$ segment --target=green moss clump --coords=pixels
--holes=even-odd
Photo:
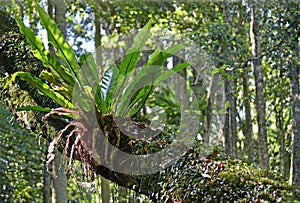
[[[173,166],[160,173],[160,180],[154,184],[160,185],[163,189],[160,193],[161,200],[169,200],[181,202],[257,202],[261,201],[274,202],[300,202],[300,195],[299,190],[294,189],[285,182],[282,177],[271,174],[264,170],[259,169],[249,165],[239,160],[230,160],[221,152],[215,149],[209,158],[203,158],[200,151],[196,149],[197,150],[192,150],[181,159]]]

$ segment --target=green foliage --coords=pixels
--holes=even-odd
[[[56,48],[57,52],[57,56],[61,58],[62,60],[66,65],[67,70],[73,74],[75,76],[77,76],[78,71],[79,67],[76,60],[76,56],[75,53],[72,48],[66,41],[63,35],[56,24],[44,10],[37,3],[37,8],[41,22],[41,25],[47,30],[49,42]]]
[[[48,107],[44,108],[40,106],[28,106],[24,107],[19,107],[15,109],[18,111],[24,111],[22,110],[28,111],[32,111],[45,112],[49,112],[52,110]]]
[[[43,62],[44,66],[51,72],[42,72],[41,77],[48,82],[44,82],[40,79],[32,76],[28,73],[18,72],[13,75],[7,85],[18,77],[22,80],[26,81],[31,85],[35,87],[43,94],[49,97],[61,106],[67,108],[73,108],[75,103],[78,103],[79,107],[84,110],[90,111],[91,107],[88,100],[92,100],[100,114],[111,113],[118,104],[119,106],[116,111],[117,116],[124,115],[134,116],[139,112],[152,92],[155,86],[175,73],[190,65],[189,63],[180,64],[168,71],[164,71],[163,64],[167,59],[184,47],[181,45],[176,45],[164,51],[157,50],[150,56],[149,60],[129,85],[127,88],[126,86],[134,71],[137,63],[140,59],[141,52],[146,43],[149,35],[152,22],[148,22],[146,26],[140,31],[134,39],[132,47],[128,50],[119,67],[112,65],[104,74],[102,80],[98,83],[97,67],[91,54],[81,56],[78,63],[75,54],[75,53],[67,42],[55,23],[41,7],[37,5],[37,9],[41,19],[41,25],[48,31],[48,40],[56,49],[57,53],[56,57],[50,55],[49,51],[45,50],[44,46],[41,39],[35,35],[31,29],[26,27],[20,19],[16,18],[21,31],[26,37],[28,43],[32,45],[34,55]],[[74,88],[81,90],[76,96],[72,98],[74,81],[76,81]],[[57,58],[61,59],[65,65],[62,65]],[[122,93],[125,88],[124,96]],[[78,67],[81,63],[81,68]]]
[[[197,146],[192,149],[173,166],[169,169],[160,173],[162,179],[156,183],[164,189],[160,192],[162,199],[167,200],[190,202],[254,202],[258,201],[279,202],[300,201],[299,191],[293,189],[280,177],[274,178],[274,176],[266,171],[254,168],[239,160],[228,160],[219,149],[214,149],[211,155],[206,158],[202,157],[201,147]],[[268,178],[273,176],[273,178]]]
[[[34,31],[24,25],[24,23],[17,17],[16,16],[16,21],[17,21],[20,28],[21,33],[26,35],[26,39],[29,44],[33,47],[33,52],[35,57],[39,59],[40,59],[44,66],[49,68],[52,74],[57,78],[57,77],[61,77],[66,83],[70,85],[74,85],[75,81],[73,79],[71,75],[60,63],[57,58],[54,57],[50,55],[50,52],[46,50],[43,43],[41,39],[35,35]],[[57,32],[58,28],[56,27],[52,27],[54,28],[50,31]]]
[[[157,113],[161,110],[160,108],[163,108],[166,114],[166,115],[167,121],[166,119],[167,124],[171,125],[173,124],[178,125],[180,121],[181,114],[180,109],[180,105],[174,95],[174,92],[168,90],[172,89],[169,87],[163,87],[158,90],[156,90],[152,96],[148,99],[147,106],[150,107],[154,115]],[[156,110],[155,107],[161,107]]]
[[[46,150],[44,140],[38,140],[33,133],[17,124],[13,114],[8,109],[1,101],[0,106],[0,186],[1,190],[0,197],[0,202],[15,202],[19,201],[30,202],[39,202],[42,198],[43,177],[44,163],[44,153]]]
[[[12,31],[16,32],[18,31],[16,23],[14,19],[10,17],[10,16],[5,10],[0,8],[0,17],[1,15],[0,24],[0,36],[1,36],[5,33],[11,32]]]
[[[138,52],[142,50],[139,43],[126,54],[119,68],[115,63],[105,71],[100,82],[98,78],[96,67],[92,57],[87,55],[81,57],[78,63],[74,54],[55,25],[43,11],[39,11],[43,17],[43,24],[50,33],[50,41],[56,47],[59,59],[51,55],[43,46],[40,40],[18,20],[22,33],[27,35],[27,41],[35,48],[34,55],[40,59],[47,70],[39,74],[43,67],[28,54],[29,49],[19,35],[1,38],[0,43],[1,56],[0,60],[1,74],[4,66],[6,71],[10,73],[17,71],[29,71],[34,77],[28,76],[29,80],[36,81],[35,85],[40,86],[47,84],[51,90],[43,90],[49,97],[53,93],[63,95],[63,101],[56,101],[62,106],[71,101],[74,83],[81,88],[85,99],[92,99],[100,113],[109,113],[113,111],[112,104],[123,105],[119,110],[120,114],[135,115],[148,99],[155,83],[154,78],[149,78],[146,74],[157,75],[161,73],[161,80],[164,74],[172,74],[177,69],[158,72],[161,60],[166,51],[156,50],[152,55],[150,60],[139,73],[134,82],[128,85],[129,77],[133,75],[136,62],[140,60]],[[101,19],[104,24],[107,34],[125,32],[134,26],[139,27],[146,24],[149,18],[153,17],[158,22],[160,27],[167,27],[175,32],[182,32],[204,48],[216,63],[217,67],[212,73],[220,73],[227,79],[236,79],[237,88],[236,93],[238,116],[238,131],[241,136],[245,121],[241,103],[246,99],[241,96],[240,64],[251,58],[248,38],[247,7],[238,2],[229,5],[234,11],[232,15],[232,25],[228,26],[225,22],[224,2],[218,3],[198,3],[188,4],[168,2],[142,2],[136,1],[122,2],[107,2],[102,11]],[[159,181],[164,199],[169,199],[196,202],[231,202],[235,201],[252,202],[259,199],[271,202],[280,201],[289,203],[289,197],[293,191],[280,180],[273,180],[266,178],[266,173],[237,161],[228,161],[222,158],[204,159],[195,150],[189,153],[187,158],[180,160],[174,167],[160,174],[162,179],[149,180],[149,190]],[[299,7],[288,0],[286,3],[274,3],[266,2],[261,12],[262,16],[261,37],[263,54],[273,49],[265,58],[263,63],[267,106],[269,151],[271,155],[271,169],[275,169],[280,172],[282,165],[288,170],[288,164],[282,163],[281,156],[287,152],[289,163],[290,143],[290,129],[291,119],[289,81],[287,73],[291,58],[291,48],[296,44],[293,38],[297,33]],[[151,107],[158,106],[165,107],[168,123],[175,123],[180,117],[179,106],[171,93],[163,91],[151,97],[147,104]],[[131,144],[138,150],[135,152],[142,154],[146,151],[153,153],[172,141],[170,134],[155,137],[152,143],[135,141]],[[50,109],[43,106],[20,107],[19,110],[27,110],[46,111]],[[238,137],[239,157],[243,157],[243,137]],[[250,77],[250,98],[252,103],[255,97],[251,74]],[[141,38],[135,42],[144,43],[147,35],[147,29],[142,31]],[[233,75],[225,74],[226,66],[235,68]],[[16,99],[12,105],[23,102],[18,93],[13,95]],[[2,28],[6,23],[0,23],[0,32],[10,30],[9,26]],[[85,102],[79,104],[84,109],[89,107]],[[282,39],[285,39],[278,50],[276,47]],[[17,84],[23,87],[25,83],[17,80]],[[82,36],[86,30],[81,26]],[[84,21],[85,25],[89,26],[89,21]],[[76,72],[83,73],[74,77]],[[177,67],[184,66],[189,64],[181,64]],[[80,3],[81,9],[86,7]],[[73,10],[75,6],[68,4]],[[257,122],[254,117],[253,126]],[[67,19],[72,20],[72,14]],[[74,26],[73,31],[79,30]],[[137,88],[138,92],[131,92]],[[114,97],[121,100],[114,101]],[[225,107],[230,106],[227,101]],[[57,43],[60,39],[63,44]],[[202,108],[206,106],[204,97],[204,104]],[[123,25],[118,28],[117,24]],[[142,124],[141,120],[136,120]]]
[[[23,80],[28,82],[31,85],[35,87],[39,90],[41,94],[46,95],[55,101],[60,105],[64,107],[70,108],[74,107],[73,106],[64,96],[59,93],[58,93],[48,85],[38,78],[32,76],[30,73],[26,72],[17,72],[13,74],[11,78],[6,84],[4,87],[4,88],[8,88],[8,87],[11,83],[11,82],[15,81],[16,77],[18,77]]]
[[[105,103],[104,107],[103,112],[110,112],[112,111],[111,106],[111,104],[113,100],[113,94],[117,84],[117,80],[119,76],[119,70],[115,64],[114,63],[111,67],[104,72],[100,87],[101,87],[101,91],[103,94],[103,96]],[[97,97],[96,96],[96,101],[100,100]],[[100,104],[98,108],[102,108]]]
[[[8,76],[18,71],[27,72],[36,77],[38,76],[43,68],[42,63],[34,57],[32,53],[30,52],[30,48],[27,44],[23,36],[17,33],[18,27],[16,21],[12,18],[5,12],[1,11],[0,13],[0,17],[3,21],[7,23],[5,27],[0,32],[0,75],[1,79],[0,83],[1,89],[1,99],[5,101],[8,106],[12,109],[22,106],[27,105],[34,105],[38,104],[43,107],[47,106],[52,108],[55,107],[54,102],[50,99],[46,97],[39,94],[37,89],[31,86],[25,82],[20,80],[16,80],[17,85],[11,86],[5,90],[3,88],[5,83],[8,81],[9,77]],[[26,117],[25,122],[32,120],[32,118]],[[25,91],[22,90],[27,90],[27,94]]]
[[[133,116],[137,114],[141,109],[157,85],[171,76],[175,73],[191,65],[191,64],[186,62],[178,65],[174,67],[170,70],[164,70],[163,65],[167,58],[171,56],[178,51],[184,47],[181,45],[175,45],[163,51],[157,49],[151,54],[147,63],[143,66],[141,71],[139,71],[134,79],[126,89],[120,100],[120,106],[117,111],[117,115],[126,115]],[[122,84],[128,80],[128,76]],[[122,89],[123,84],[119,89]],[[116,95],[117,98],[121,96]],[[135,90],[138,89],[138,91]]]
[[[74,65],[75,55],[74,53],[70,52],[70,48],[64,39],[60,31],[55,24],[47,14],[38,5],[37,9],[41,17],[42,26],[46,26],[49,36],[49,40],[54,46],[57,50],[58,54],[64,62],[68,64],[66,67],[62,66],[58,60],[58,59],[50,55],[49,51],[46,50],[41,39],[35,35],[34,31],[24,25],[22,21],[16,17],[21,33],[26,34],[26,39],[33,48],[34,55],[43,62],[43,65],[49,69],[51,73],[46,74],[42,74],[42,76],[52,82],[61,81],[58,83],[54,83],[55,86],[62,85],[58,89],[50,86],[43,82],[41,79],[34,77],[29,73],[24,73],[18,72],[13,75],[11,82],[18,76],[23,80],[27,81],[33,86],[39,89],[40,92],[47,96],[48,96],[60,105],[64,107],[72,108],[73,107],[70,99],[70,95],[72,95],[72,88],[75,82],[75,76],[71,76],[71,72],[73,73],[78,70],[78,64]],[[58,46],[58,40],[61,43]]]

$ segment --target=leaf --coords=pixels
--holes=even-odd
[[[108,106],[106,105],[102,94],[101,87],[99,84],[96,91],[95,100],[95,104],[98,111],[99,112],[103,114],[107,112]]]
[[[179,64],[174,67],[170,70],[165,70],[155,81],[155,85],[156,85],[168,78],[175,74],[177,72],[192,65],[190,62],[185,62],[180,64]]]
[[[45,80],[55,85],[60,85],[62,84],[61,81],[57,80],[59,79],[52,74],[54,73],[51,73],[45,70],[44,70],[40,73],[40,77]]]
[[[79,65],[77,64],[75,52],[67,42],[64,36],[56,24],[51,18],[42,8],[42,7],[37,4],[37,10],[39,14],[41,22],[41,25],[47,30],[49,43],[50,42],[57,50],[57,54],[66,64],[70,72],[74,74],[74,76],[77,76]]]
[[[73,93],[73,103],[74,103],[82,109],[86,111],[90,111],[92,109],[96,107],[99,113],[100,112],[104,112],[105,110],[104,100],[100,89],[99,90],[99,85],[98,68],[93,56],[91,53],[89,53],[80,56],[80,61],[81,67],[78,71],[77,78],[78,78],[77,82],[74,87],[75,91]]]
[[[99,85],[98,71],[96,63],[92,54],[90,53],[81,56],[81,61],[85,60],[81,67],[78,73],[78,77],[80,82],[79,87],[81,88],[85,86],[89,86],[92,87],[91,93],[94,95],[96,94],[98,83]]]
[[[225,105],[225,109],[227,109],[230,105],[230,101],[226,101]]]
[[[11,79],[6,83],[4,88],[7,88],[9,84],[11,84],[14,80],[15,82],[16,77],[18,77],[22,80],[26,81],[27,82],[32,86],[36,87],[39,91],[40,93],[45,95],[49,97],[63,107],[68,108],[73,108],[73,104],[69,101],[62,95],[60,93],[56,92],[48,85],[42,81],[38,78],[34,77],[29,73],[25,72],[17,72],[13,74]]]
[[[115,90],[117,84],[117,80],[119,75],[119,71],[116,65],[114,63],[110,68],[105,71],[101,82],[101,90],[104,100],[105,98],[106,105],[107,107],[110,106],[114,90]]]
[[[133,45],[128,50],[126,53],[126,54],[120,65],[120,74],[122,75],[126,75],[132,73],[134,70],[136,66],[136,64],[140,59],[140,55],[142,50],[145,45],[146,42],[149,37],[152,20],[150,20],[135,37],[133,43]]]
[[[82,68],[83,67],[87,66],[88,69],[87,69],[89,73],[88,75],[89,75],[91,79],[96,80],[98,83],[98,73],[99,71],[96,63],[92,54],[93,53],[87,53],[89,54],[84,54],[80,56],[80,63],[82,63],[82,67],[81,67],[80,71]],[[86,70],[85,72],[87,72]]]
[[[117,115],[119,116],[123,116],[128,112],[130,107],[134,106],[135,101],[137,101],[136,96],[140,97],[140,95],[136,93],[147,86],[152,85],[153,85],[156,78],[160,75],[162,70],[161,66],[156,66],[152,65],[148,66],[144,66],[131,83],[125,91],[123,95],[120,94],[113,97],[119,99],[119,106],[117,110]],[[147,99],[151,92],[144,92],[145,94],[144,93],[145,98],[143,100]]]
[[[142,108],[145,104],[147,100],[153,91],[155,86],[151,85],[149,85],[140,90],[136,96],[135,96],[133,101],[131,101],[131,103],[129,107],[130,108],[133,106],[131,105],[136,105],[130,110],[129,115],[129,116],[133,116],[137,114]]]
[[[218,112],[218,114],[227,114],[228,112],[226,110],[222,109],[221,108]]]
[[[180,44],[176,44],[174,45],[171,47],[170,47],[163,51],[163,52],[165,59],[165,60],[170,57],[172,56],[180,50],[184,48],[184,45]]]
[[[124,88],[125,84],[129,81],[130,76],[134,71],[136,67],[137,62],[140,60],[140,55],[143,48],[149,36],[152,22],[152,20],[150,20],[143,28],[134,38],[132,47],[128,49],[124,58],[121,62],[119,69],[119,75],[117,79],[117,83],[115,89],[114,94],[117,99],[117,101],[113,103],[116,105],[121,102],[120,101],[120,97]]]
[[[150,56],[147,62],[146,66],[153,65],[162,65],[164,61],[164,58],[160,49],[156,49]]]
[[[212,70],[212,74],[223,73],[224,73],[224,69],[222,68],[215,68]]]
[[[42,112],[50,112],[52,109],[48,107],[36,106],[24,106],[16,108],[17,111],[27,111]]]
[[[125,91],[124,95],[118,96],[120,99],[120,107],[118,108],[117,115],[123,115],[128,113],[131,107],[135,106],[135,108],[131,110],[129,116],[137,113],[142,107],[152,92],[154,88],[150,86],[154,84],[155,79],[158,78],[162,71],[162,66],[167,57],[164,56],[160,49],[156,49],[150,56],[145,66],[143,66],[141,70],[134,79],[134,80]],[[139,100],[141,102],[136,105]]]
[[[33,48],[33,52],[35,57],[42,61],[43,65],[48,68],[50,69],[50,70],[57,79],[62,80],[71,86],[73,86],[75,82],[75,81],[71,74],[61,65],[57,59],[50,55],[50,52],[46,50],[42,41],[39,37],[36,36],[32,29],[29,28],[25,26],[23,22],[16,16],[15,17],[15,18],[17,22],[20,29],[20,32],[26,36],[26,40]]]
[[[164,51],[157,49],[151,54],[147,63],[137,75],[129,86],[125,91],[123,95],[117,95],[119,106],[117,110],[117,115],[124,116],[128,113],[130,114],[127,116],[132,116],[136,114],[143,106],[153,91],[155,86],[164,80],[171,76],[176,72],[190,65],[190,63],[185,63],[177,65],[173,69],[169,70],[163,70],[163,64],[167,59],[169,57],[173,55],[177,51],[183,48],[183,45],[175,45]]]

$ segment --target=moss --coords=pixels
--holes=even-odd
[[[256,202],[262,200],[270,202],[279,202],[300,201],[299,191],[289,186],[282,178],[278,177],[276,179],[268,177],[276,177],[276,174],[271,174],[264,170],[262,170],[246,164],[241,161],[227,159],[225,155],[219,151],[217,156],[214,159],[200,158],[195,150],[177,162],[177,164],[161,173],[161,178],[157,184],[164,187],[160,194],[160,195],[163,200],[172,199],[172,201],[187,202]]]
[[[5,83],[14,72],[21,71],[29,72],[35,76],[39,76],[43,69],[44,69],[42,63],[34,57],[30,50],[30,48],[27,44],[24,37],[18,31],[19,29],[14,19],[9,14],[2,10],[0,10],[0,49],[0,99],[11,109],[26,126],[34,130],[39,128],[37,120],[42,116],[31,112],[16,112],[15,109],[21,106],[26,106],[39,105],[45,107],[56,107],[56,104],[49,98],[41,95],[36,89],[28,85],[26,82],[18,80],[16,84],[10,86],[9,89],[4,90],[3,88]]]

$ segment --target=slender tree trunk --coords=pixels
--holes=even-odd
[[[268,152],[267,133],[265,113],[265,105],[264,90],[263,75],[262,62],[260,57],[261,53],[260,47],[259,24],[260,21],[256,6],[254,2],[251,6],[251,16],[250,31],[250,35],[252,47],[253,65],[255,79],[256,93],[255,101],[257,114],[258,130],[258,144],[259,160],[260,166],[268,170],[269,170],[269,156]]]
[[[96,53],[96,62],[98,69],[98,73],[100,79],[101,76],[103,71],[102,68],[102,61],[101,42],[101,23],[100,12],[99,8],[101,8],[101,6],[100,6],[96,8],[94,12],[94,36],[95,34],[94,42]],[[101,193],[102,203],[109,203],[110,201],[110,188],[109,181],[102,177],[101,178]]]
[[[125,187],[119,186],[118,187],[118,195],[119,203],[124,203],[128,202],[126,201],[127,197],[127,189]]]
[[[56,155],[54,160],[52,163],[53,182],[52,193],[52,203],[56,202],[57,203],[66,203],[67,201],[67,178],[64,172],[64,168],[61,163],[62,157],[61,153],[58,151],[57,150]]]
[[[211,138],[210,135],[211,126],[212,118],[212,99],[209,94],[209,96],[207,98],[207,102],[205,114],[205,130],[203,138],[203,143],[209,145],[210,143]]]
[[[180,106],[181,114],[182,114],[181,117],[185,117],[187,115],[182,115],[185,113],[184,110],[188,110],[189,106],[188,95],[187,91],[186,74],[186,69],[179,71],[179,74],[175,74],[174,86],[175,88],[175,95],[178,100]],[[180,64],[181,60],[179,57],[174,56],[173,59],[173,67],[174,67],[179,64]],[[179,120],[178,122],[180,122]]]
[[[48,0],[48,13],[50,17],[54,20],[54,5],[53,0]],[[48,45],[50,53],[55,54],[55,51],[53,46],[49,43],[48,44]]]
[[[49,174],[46,169],[44,169],[43,176],[43,184],[44,182],[43,189],[43,203],[50,203],[50,196],[51,198],[50,191],[50,187],[51,185],[50,178]]]
[[[225,110],[229,113],[227,113],[225,119],[224,133],[225,143],[225,152],[232,158],[237,158],[237,141],[236,120],[236,103],[234,93],[235,89],[235,85],[233,80],[227,80],[226,78],[225,85],[225,89],[226,99],[230,104],[228,108]]]
[[[64,168],[61,164],[61,153],[57,151],[55,158],[52,163],[52,184],[53,182],[52,189],[52,203],[63,203],[67,202],[67,177],[65,173],[64,172]],[[65,3],[61,0],[49,0],[48,3],[48,11],[49,15],[53,18],[53,9],[55,9],[55,12],[54,19],[65,38],[67,36],[66,25],[66,8]],[[49,44],[49,49],[53,55],[55,51],[53,46]]]
[[[279,96],[279,101],[278,105],[274,107],[275,117],[276,131],[277,131],[280,144],[280,172],[285,180],[289,180],[290,162],[290,158],[289,154],[287,150],[287,142],[289,142],[289,136],[288,136],[291,129],[290,125],[291,121],[290,110],[287,112],[284,111],[285,107],[285,103],[284,98],[281,97],[281,92],[274,97],[274,103],[275,103]],[[280,60],[280,64],[279,69],[280,71],[275,79],[278,80],[278,84],[284,84],[285,79],[287,78],[281,77],[285,74],[284,69],[281,58]]]
[[[43,184],[44,182],[43,189],[43,203],[50,203],[51,197],[50,191],[51,187],[51,179],[50,175],[47,170],[45,166],[44,168],[43,175]],[[45,157],[47,157],[48,149],[45,153]],[[47,141],[47,150],[48,148],[49,143]]]
[[[244,132],[245,140],[244,142],[245,150],[247,154],[247,159],[249,163],[253,163],[254,159],[254,142],[253,137],[252,122],[251,109],[250,102],[249,85],[248,68],[244,68],[243,71],[242,75],[243,85],[243,103],[245,110],[245,127]]]
[[[55,195],[55,190],[53,184],[53,176],[51,177],[49,173],[48,173],[45,168],[44,175],[44,180],[43,197],[43,202],[46,203],[50,203],[51,201],[50,199],[52,199],[52,202],[56,194]],[[53,8],[54,10],[53,4],[53,0],[48,0],[48,12],[49,16],[53,19]],[[48,44],[50,53],[54,54],[55,53],[54,48],[50,43]],[[52,169],[52,165],[49,165],[49,171],[53,171]],[[47,149],[49,144],[50,143],[47,143]],[[47,157],[47,153],[46,151],[46,156],[44,157]],[[51,192],[53,194],[50,194],[50,190]]]
[[[293,114],[292,119],[293,119],[292,126],[292,155],[291,159],[290,178],[290,183],[300,189],[300,155],[299,157],[300,151],[300,100],[299,79],[299,57],[298,42],[299,44],[298,37],[295,41],[293,49],[293,59],[291,65],[291,71],[290,76],[291,80],[292,102],[292,110]]]
[[[110,190],[109,181],[106,179],[102,177],[101,178],[101,191],[102,203],[109,203],[110,201]]]
[[[55,21],[62,33],[65,37],[67,36],[66,21],[66,6],[63,0],[54,0],[55,10]]]
[[[228,113],[226,114],[225,121],[224,131],[225,145],[225,152],[232,158],[237,158],[237,133],[236,118],[237,114],[236,109],[236,99],[234,93],[235,95],[236,87],[236,79],[229,79],[225,78],[225,93],[226,101],[230,103],[229,107],[226,109]],[[225,2],[224,5],[225,6],[224,13],[226,22],[229,28],[233,27],[232,26],[233,12],[229,2]],[[225,70],[225,73],[231,76],[234,76],[234,72],[229,70]],[[222,50],[226,50],[225,46]]]
[[[289,130],[284,126],[284,120],[285,120],[289,121],[290,119],[286,117],[284,117],[283,108],[284,105],[281,99],[279,104],[280,108],[277,110],[275,110],[276,118],[276,127],[278,134],[279,132],[278,136],[280,139],[280,169],[281,173],[286,180],[288,180],[289,173],[290,169],[290,161],[288,153],[286,149],[287,135]]]
[[[231,114],[231,110],[230,105],[226,110],[227,112],[225,118],[224,133],[224,137],[225,153],[231,157],[231,158],[233,157],[231,152],[232,147],[231,144],[231,137],[230,122],[231,124],[230,118]],[[230,85],[228,80],[225,80],[225,89],[226,101],[229,102],[230,102],[230,98],[231,96],[229,95],[231,90]]]
[[[101,19],[99,13],[99,12],[101,12],[96,9],[94,12],[94,33],[95,37],[94,39],[96,54],[96,62],[98,69],[99,79],[102,74],[102,61],[101,44],[101,37],[102,39],[101,32]]]

